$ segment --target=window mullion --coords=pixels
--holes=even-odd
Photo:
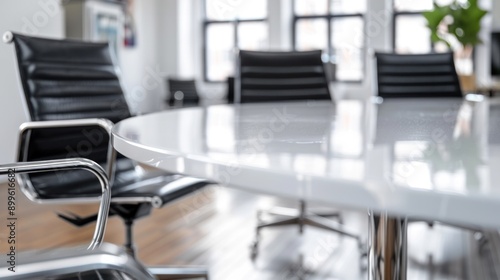
[[[232,41],[226,41],[228,48],[232,42],[233,46],[233,50],[239,49],[241,43],[245,43],[245,38],[240,38],[239,30],[241,27],[240,23],[244,23],[265,22],[268,24],[268,16],[262,18],[258,17],[254,18],[243,19],[235,18],[237,19],[226,18],[228,19],[209,18],[207,12],[207,1],[205,0],[203,3],[204,16],[203,19],[203,40],[202,53],[203,61],[202,65],[203,69],[203,75],[206,82],[222,82],[225,80],[218,80],[218,78],[212,78],[212,71],[218,71],[212,62],[209,67],[210,56],[209,41],[208,34],[209,26],[214,25],[221,24],[226,25],[231,25],[233,29],[233,36],[234,36]]]
[[[240,20],[236,19],[233,24],[234,28],[234,47],[235,49],[239,49],[239,42],[238,33],[239,21]]]
[[[327,35],[328,49],[328,53],[329,61],[331,61],[331,58],[333,54],[332,29],[332,23],[333,17],[330,15],[327,19],[328,23],[327,24],[327,30],[328,34]],[[328,3],[330,3],[329,1]]]

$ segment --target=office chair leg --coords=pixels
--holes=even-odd
[[[125,231],[125,242],[124,246],[127,251],[131,256],[135,258],[135,252],[133,240],[133,226],[134,220],[132,219],[124,219]]]
[[[341,218],[341,213],[339,212],[323,212],[311,210],[309,210],[308,212],[309,214],[307,215],[312,215],[321,217],[326,218],[336,218],[342,225]]]
[[[332,231],[341,235],[342,236],[347,236],[358,240],[359,239],[358,235],[354,234],[354,233],[347,229],[342,225],[330,220],[324,218],[318,217],[307,217],[304,221],[305,224],[330,231]]]
[[[273,208],[267,211],[266,210],[266,214],[277,216],[292,217],[298,217],[300,213],[299,212],[298,210],[290,208],[278,207],[273,207]]]
[[[342,215],[338,212],[316,212],[310,211],[312,215],[313,215],[325,218],[332,217],[339,217]]]
[[[299,234],[302,235],[304,231],[304,227],[306,216],[306,205],[304,201],[302,201],[301,200],[300,205],[299,226]]]
[[[288,225],[294,225],[300,222],[300,218],[296,217],[294,218],[288,218],[271,222],[265,223],[259,223],[257,227],[257,232],[259,232],[261,228],[272,227]]]
[[[258,253],[258,248],[260,240],[260,231],[262,228],[271,227],[275,227],[287,225],[292,225],[301,224],[299,216],[294,218],[289,218],[278,220],[272,222],[268,222],[264,223],[259,221],[259,223],[256,228],[256,234],[255,239],[251,246],[251,258],[253,261],[256,257]]]
[[[174,280],[187,279],[202,278],[206,280],[209,280],[209,274],[207,268],[197,267],[148,267],[148,271],[155,276],[159,280]]]

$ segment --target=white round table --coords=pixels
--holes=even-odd
[[[113,143],[116,150],[126,156],[143,163],[169,171],[208,179],[232,187],[305,201],[317,201],[335,205],[372,211],[372,253],[370,257],[371,271],[378,253],[395,260],[393,266],[394,274],[404,274],[406,217],[477,227],[500,227],[500,221],[495,214],[500,213],[500,171],[500,108],[485,99],[470,101],[458,99],[398,99],[375,102],[371,99],[364,101],[342,101],[336,104],[329,102],[298,102],[211,106],[167,111],[131,118],[118,123],[113,130]],[[378,245],[387,247],[391,243],[394,253],[377,252]],[[385,237],[383,244],[378,244],[380,233]]]

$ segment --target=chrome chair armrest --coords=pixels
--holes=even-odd
[[[157,278],[148,271],[148,269],[126,252],[126,250],[114,244],[105,243],[100,248],[92,251],[86,250],[82,247],[70,248],[60,248],[41,253],[21,252],[18,258],[23,260],[17,266],[15,274],[8,270],[4,263],[0,265],[0,279],[8,280],[31,279],[60,279],[59,276],[72,275],[80,275],[80,273],[91,271],[112,271],[118,274],[125,274],[125,277],[118,279],[129,279],[156,280]],[[71,279],[77,279],[73,277],[68,277]],[[95,276],[91,279],[97,279]]]
[[[20,157],[24,148],[23,139],[24,134],[31,130],[51,128],[83,127],[86,126],[97,126],[105,130],[109,138],[107,159],[106,162],[106,172],[108,176],[109,185],[113,185],[115,169],[115,162],[117,154],[114,148],[113,148],[111,139],[112,135],[112,129],[114,125],[110,120],[102,118],[93,118],[89,119],[60,120],[50,121],[44,121],[26,122],[22,124],[19,129],[18,157]],[[25,161],[21,158],[19,158],[20,161]]]
[[[106,173],[100,165],[90,160],[82,158],[75,158],[71,159],[51,160],[46,161],[30,162],[23,162],[4,165],[0,165],[0,175],[28,173],[35,173],[51,171],[58,171],[78,169],[87,170],[96,176],[101,186],[102,192],[101,199],[95,231],[91,242],[88,249],[92,250],[99,247],[102,243],[104,236],[109,210],[111,198],[111,193]]]

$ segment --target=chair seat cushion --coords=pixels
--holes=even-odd
[[[152,171],[144,172],[141,168],[137,168],[131,160],[125,158],[117,159],[116,166],[116,170],[114,183],[111,187],[113,198],[120,197],[157,197],[161,198],[163,204],[189,193],[209,183],[203,180],[176,174],[171,174],[160,171]],[[41,174],[31,175],[31,181],[40,198],[46,199],[77,198],[93,197],[98,196],[101,192],[99,183],[93,175],[86,171],[76,170],[74,171],[66,171],[45,173]]]

